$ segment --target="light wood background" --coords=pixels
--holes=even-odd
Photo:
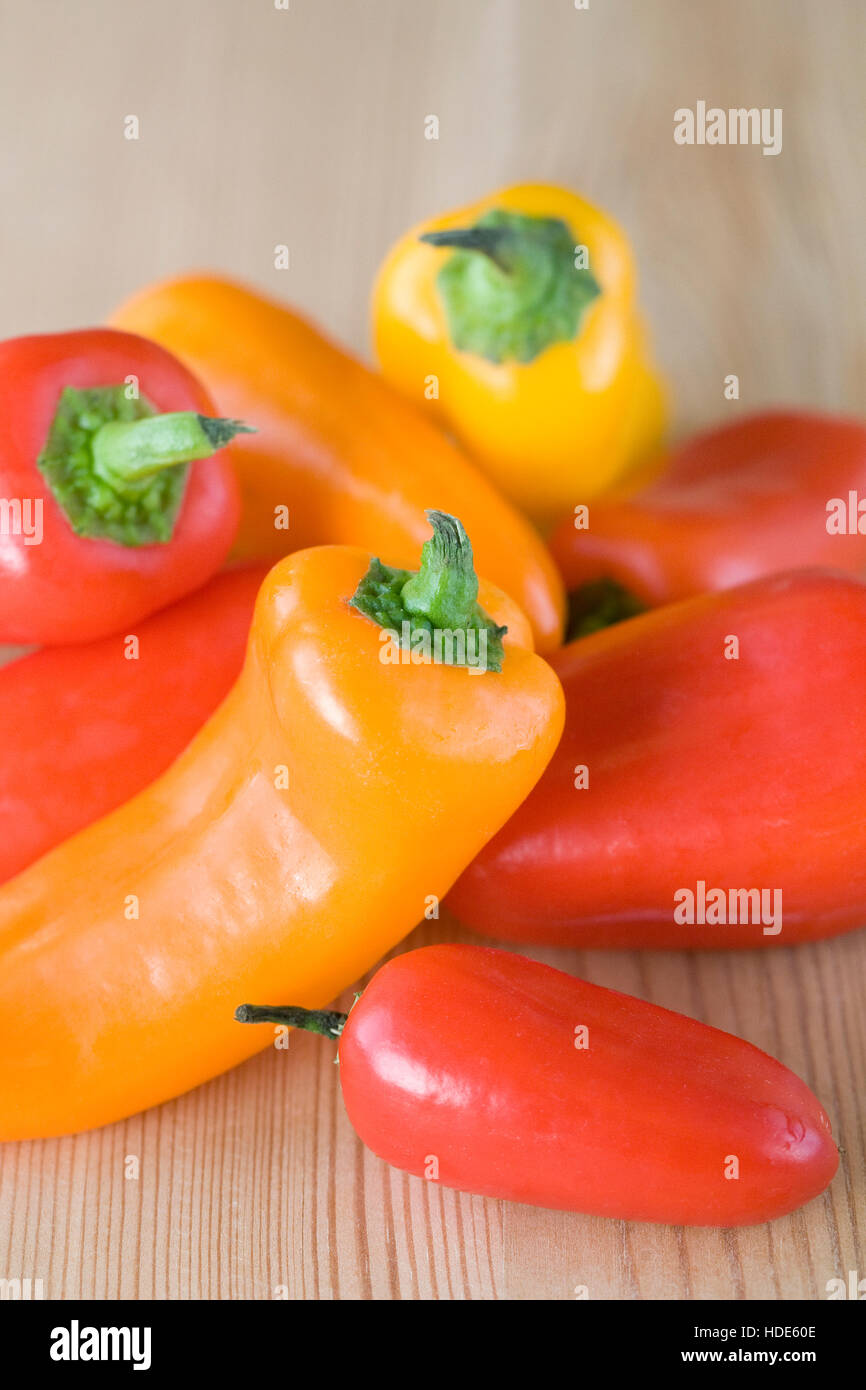
[[[412,221],[508,181],[535,177],[569,182],[613,210],[633,235],[659,354],[676,386],[679,429],[774,400],[860,410],[866,363],[861,307],[866,299],[866,171],[863,70],[866,7],[854,0],[731,0],[719,7],[688,0],[592,0],[584,13],[569,0],[297,0],[282,12],[269,0],[0,0],[0,331],[5,335],[89,324],[142,282],[189,267],[225,268],[293,300],[363,351],[368,283],[386,245]],[[866,932],[818,946],[753,955],[546,953],[559,966],[684,1011],[749,1038],[802,1074],[824,1101],[846,1156],[830,1191],[801,1212],[766,1227],[727,1232],[640,1226],[547,1212],[453,1194],[390,1170],[360,1147],[344,1115],[329,1048],[314,1038],[293,1038],[290,1054],[270,1052],[185,1098],[106,1130],[55,1142],[0,1146],[0,1277],[43,1278],[46,1297],[271,1298],[282,1285],[292,1298],[463,1299],[571,1299],[582,1284],[593,1298],[824,1298],[827,1279],[866,1269],[863,1141]],[[675,147],[672,112],[702,99],[711,105],[783,107],[784,151],[775,159],[754,148]],[[445,920],[419,931],[409,945],[456,934]],[[741,404],[723,401],[722,378],[740,374]],[[274,244],[291,246],[291,270],[273,269]],[[426,115],[440,117],[439,142],[423,139]],[[123,120],[138,115],[140,140],[124,140]],[[139,1179],[124,1178],[125,1155],[140,1157]]]

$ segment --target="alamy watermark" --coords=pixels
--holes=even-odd
[[[782,929],[782,889],[708,888],[705,881],[698,880],[695,889],[681,888],[674,892],[674,922],[678,924],[719,925],[762,925],[763,935],[778,935]]]
[[[761,145],[763,155],[776,156],[782,151],[782,108],[728,108],[708,107],[706,101],[697,101],[695,108],[678,108],[674,113],[674,142],[680,145]]]
[[[149,1370],[152,1363],[152,1329],[148,1326],[82,1326],[76,1318],[67,1325],[59,1325],[52,1329],[49,1356],[54,1361],[67,1361],[125,1362],[132,1363],[132,1371]]]
[[[5,1278],[0,1278],[0,1301],[20,1301],[41,1300],[45,1299],[44,1282],[42,1278]]]
[[[379,658],[382,663],[404,665],[442,664],[464,666],[473,674],[486,672],[488,668],[488,634],[485,629],[463,628],[454,629],[438,628],[431,630],[415,627],[407,620],[403,620],[400,632],[392,628],[383,628],[378,636],[381,644]]]
[[[0,498],[0,536],[18,536],[23,537],[25,545],[40,545],[43,539],[43,499]]]
[[[846,498],[830,498],[826,504],[826,518],[825,525],[827,533],[831,535],[866,535],[866,497],[861,497],[857,490],[849,490]]]

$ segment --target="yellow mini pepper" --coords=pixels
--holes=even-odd
[[[641,319],[636,308],[636,273],[626,237],[608,216],[578,196],[554,185],[516,185],[412,230],[392,249],[378,276],[373,295],[374,343],[385,376],[408,396],[440,412],[441,424],[453,431],[484,466],[495,482],[545,530],[577,504],[644,477],[659,446],[665,419],[664,392],[648,358]]]

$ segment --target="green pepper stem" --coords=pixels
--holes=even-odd
[[[478,581],[474,568],[472,547],[463,525],[457,518],[438,510],[427,510],[426,515],[434,534],[422,547],[420,570],[403,585],[402,599],[408,614],[427,617],[436,627],[457,629],[464,626],[477,612]]]
[[[569,594],[569,612],[565,641],[577,640],[636,616],[646,611],[646,606],[637,596],[609,576],[587,582]]]
[[[340,1037],[349,1015],[337,1011],[309,1010],[295,1006],[279,1006],[242,1004],[235,1011],[235,1020],[241,1023],[267,1023],[292,1027],[330,1037]]]
[[[187,411],[155,415],[133,421],[110,421],[103,424],[93,436],[91,444],[95,472],[101,478],[121,490],[140,483],[147,483],[162,470],[208,457],[228,444],[237,434],[255,432],[250,426],[232,419],[212,418]]]
[[[576,340],[585,312],[600,293],[602,288],[587,264],[587,254],[573,228],[563,219],[530,215],[503,208],[489,208],[472,227],[440,229],[422,234],[419,240],[433,246],[450,250],[436,276],[436,287],[445,312],[450,339],[457,351],[471,353],[497,364],[512,361],[527,364],[551,346]]]
[[[459,228],[423,233],[418,240],[436,247],[480,252],[491,260],[502,271],[507,274],[511,272],[511,267],[502,255],[502,248],[510,236],[506,228],[477,226],[469,228]]]
[[[398,644],[424,658],[425,645],[443,664],[462,665],[478,670],[501,671],[503,658],[502,638],[507,629],[496,624],[477,603],[478,581],[474,568],[471,543],[460,520],[439,510],[429,510],[426,514],[434,533],[422,546],[420,570],[416,573],[383,565],[374,557],[349,603],[381,627],[395,633]],[[440,638],[441,655],[436,655],[436,637]]]

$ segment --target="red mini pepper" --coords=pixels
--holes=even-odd
[[[228,692],[241,669],[256,596],[267,569],[259,567],[221,573],[195,593],[154,614],[135,627],[135,648],[120,634],[93,643],[44,649],[0,669],[0,743],[4,751],[0,766],[0,882],[5,882],[54,846],[122,804],[157,778],[174,760]]]
[[[665,607],[567,645],[550,659],[566,693],[566,725],[558,750],[528,798],[461,876],[449,895],[449,905],[465,924],[497,938],[589,947],[734,947],[784,944],[832,935],[866,922],[866,586],[844,575],[804,569]]]
[[[0,346],[0,642],[38,644],[82,642],[117,632],[199,586],[219,568],[232,543],[239,519],[239,493],[229,459],[210,457],[246,425],[216,418],[208,395],[184,366],[161,347],[131,334],[101,329],[11,339]]]
[[[763,1222],[792,1211],[825,1189],[839,1162],[827,1115],[808,1087],[782,1064],[738,1038],[658,1006],[577,979],[517,955],[462,944],[420,949],[394,958],[378,972],[349,1015],[245,1004],[235,1013],[238,1020],[302,1027],[339,1038],[339,1072],[348,1118],[369,1149],[396,1167],[455,1189],[547,1207],[625,1219],[726,1226]]]
[[[866,572],[866,425],[856,421],[812,413],[781,411],[754,415],[693,437],[673,453],[654,483],[633,497],[599,500],[561,521],[550,544],[567,587],[573,591],[596,580],[608,580],[651,607],[746,582],[753,578],[799,566],[830,566],[861,575]]]

